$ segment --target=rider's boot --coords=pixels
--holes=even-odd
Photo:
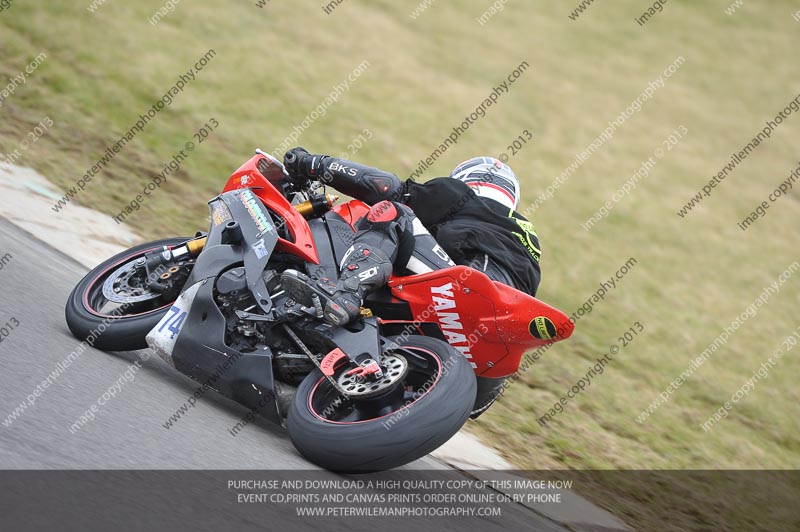
[[[344,325],[358,317],[365,296],[372,291],[385,285],[388,280],[393,268],[392,262],[384,252],[377,248],[362,243],[355,246],[343,262],[341,275],[337,282],[326,278],[317,281],[296,270],[286,270],[281,277],[281,285],[290,297],[307,306],[314,306],[322,311],[323,319],[333,325]]]

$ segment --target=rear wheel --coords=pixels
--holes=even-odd
[[[441,340],[413,335],[407,339],[396,337],[389,339],[401,345],[401,349],[385,350],[382,356],[383,379],[368,383],[347,376],[345,368],[333,375],[343,389],[355,396],[344,400],[334,386],[318,371],[311,372],[298,389],[288,415],[288,430],[295,447],[309,460],[327,469],[337,471],[377,471],[397,467],[422,457],[449,440],[467,420],[475,400],[476,384],[474,373],[463,355]]]
[[[109,259],[95,268],[86,275],[70,294],[65,310],[67,323],[74,336],[80,340],[85,340],[98,349],[117,351],[139,350],[147,347],[145,338],[148,332],[160,321],[179,294],[183,284],[169,282],[182,279],[184,282],[193,264],[191,260],[173,265],[162,272],[154,279],[149,278],[143,266],[137,263],[148,252],[160,249],[164,246],[175,246],[185,242],[189,238],[170,238],[140,245],[123,252]],[[172,289],[160,291],[150,286],[151,282],[160,279],[166,286],[173,285]]]

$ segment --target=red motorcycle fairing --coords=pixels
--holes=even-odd
[[[319,265],[319,257],[310,228],[305,218],[295,209],[278,189],[259,171],[258,166],[259,161],[269,159],[261,154],[257,154],[240,167],[228,180],[223,192],[240,189],[250,188],[268,208],[283,219],[288,230],[295,242],[280,237],[275,248],[280,251],[292,254],[306,261]]]
[[[483,273],[465,266],[456,266],[419,275],[393,278],[388,282],[394,296],[407,302],[417,321],[437,323],[449,343],[464,354],[474,368],[476,375],[493,378],[507,377],[517,371],[523,354],[529,350],[569,338],[575,326],[564,313],[541,301],[504,284],[493,281]]]

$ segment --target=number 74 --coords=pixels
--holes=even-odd
[[[171,339],[174,339],[176,335],[180,333],[182,325],[186,318],[188,313],[174,306],[168,310],[174,314],[168,318],[161,326],[158,330],[158,332],[162,332],[166,326],[168,331],[172,333]]]

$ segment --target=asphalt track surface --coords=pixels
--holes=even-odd
[[[210,391],[169,430],[162,426],[199,386],[153,356],[143,362],[132,380],[123,383],[114,397],[101,406],[94,419],[73,433],[70,428],[145,353],[108,353],[88,348],[10,424],[8,417],[79,344],[69,333],[64,318],[64,304],[73,286],[85,275],[87,269],[0,217],[0,256],[11,255],[0,271],[0,326],[13,320],[19,324],[0,344],[0,470],[0,487],[5,494],[0,505],[0,523],[21,525],[17,520],[28,516],[38,529],[54,524],[40,511],[47,506],[50,519],[60,521],[60,530],[95,528],[91,524],[106,523],[101,529],[144,529],[145,522],[159,530],[259,530],[300,529],[353,530],[368,525],[368,520],[304,518],[300,521],[294,512],[265,505],[243,508],[231,502],[218,487],[228,470],[310,470],[317,469],[296,452],[285,430],[263,419],[244,428],[236,437],[228,432],[248,410]],[[49,478],[63,494],[59,502],[45,496],[40,500],[25,491],[44,484],[19,482],[19,473],[7,470],[60,470],[219,470],[194,473],[209,482],[195,481],[191,487],[177,481],[171,498],[154,486],[149,506],[142,493],[124,500],[113,495],[125,491],[125,481],[111,494],[108,474],[81,475],[78,480],[64,477]],[[503,504],[503,517],[381,519],[380,529],[493,530],[565,530],[524,506]],[[446,466],[429,456],[405,467],[413,470],[413,478],[434,478]],[[83,493],[97,498],[87,511],[80,510]],[[173,500],[160,510],[156,501]],[[318,472],[329,478],[338,478],[332,473]]]

